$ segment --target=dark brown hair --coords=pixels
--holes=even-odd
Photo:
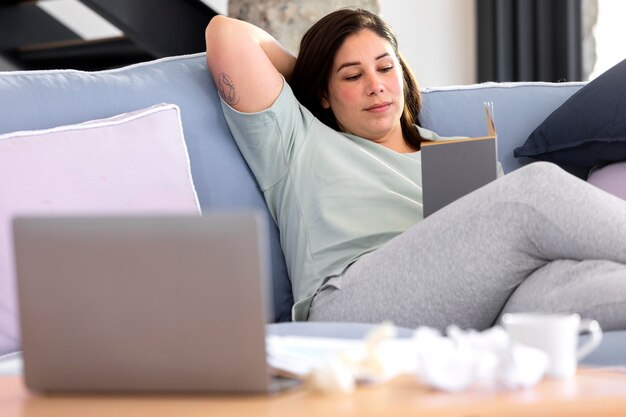
[[[416,149],[420,149],[420,143],[424,140],[413,125],[419,123],[419,115],[421,108],[421,98],[418,85],[410,69],[398,51],[397,39],[390,26],[374,13],[361,9],[340,9],[325,16],[312,26],[305,34],[302,39],[299,52],[290,82],[292,88],[297,99],[306,107],[323,123],[335,129],[340,130],[335,117],[331,109],[324,109],[321,104],[321,99],[327,96],[329,78],[335,56],[337,52],[347,37],[366,29],[370,30],[390,43],[400,63],[403,72],[404,108],[401,118],[402,133],[408,145]]]

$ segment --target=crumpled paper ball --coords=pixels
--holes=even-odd
[[[417,328],[413,338],[418,359],[416,375],[423,383],[437,389],[454,392],[464,390],[475,384],[503,387],[509,389],[532,386],[542,378],[547,368],[548,360],[546,353],[540,350],[513,342],[508,334],[503,328],[496,326],[481,332],[473,330],[464,331],[455,326],[450,326],[447,330],[447,338],[435,329],[424,327]]]
[[[365,340],[365,348],[359,351],[344,352],[314,368],[307,379],[312,389],[326,393],[353,391],[358,383],[381,383],[401,374],[414,374],[421,383],[439,390],[457,392],[475,385],[494,386],[510,389],[533,386],[542,378],[547,368],[548,356],[540,350],[513,342],[506,331],[498,326],[480,332],[473,330],[464,331],[455,326],[448,327],[446,336],[437,330],[427,327],[417,328],[412,339],[396,339],[396,328],[390,323],[384,323],[373,330]]]
[[[349,392],[353,391],[357,383],[378,383],[390,379],[398,374],[393,368],[392,363],[389,359],[392,352],[385,348],[385,342],[394,339],[397,333],[396,327],[389,323],[383,323],[375,328],[366,338],[364,351],[360,352],[345,352],[314,369],[309,375],[308,382],[311,388],[324,393],[341,392]]]

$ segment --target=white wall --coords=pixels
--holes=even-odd
[[[474,0],[380,0],[382,16],[396,31],[402,53],[413,70],[421,87],[428,87],[475,83],[477,79],[475,4]]]

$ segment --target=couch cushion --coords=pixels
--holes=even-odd
[[[594,169],[591,171],[587,181],[601,189],[617,196],[625,200],[626,200],[626,161],[624,162],[618,162]]]
[[[225,123],[216,91],[208,72],[204,54],[195,54],[190,56],[173,57],[101,72],[85,72],[69,70],[51,71],[9,72],[0,73],[0,133],[28,129],[41,129],[98,118],[102,118],[163,102],[174,103],[180,107],[185,140],[188,148],[192,175],[202,210],[252,208],[264,212],[269,220],[273,275],[275,320],[279,321],[290,320],[293,299],[276,226],[268,212],[262,196]]]
[[[522,146],[515,150],[515,157],[528,157],[553,162],[565,167],[578,167],[588,170],[595,166],[617,161],[626,160],[626,81],[626,59],[588,84],[547,117],[533,132]]]
[[[10,228],[12,218],[19,215],[153,213],[199,213],[199,207],[191,178],[187,153],[181,127],[178,107],[171,105],[159,105],[148,109],[108,119],[38,131],[22,131],[0,135],[0,236],[0,353],[19,349],[12,235]]]

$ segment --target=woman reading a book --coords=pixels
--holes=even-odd
[[[492,182],[422,220],[420,142],[445,139],[417,125],[420,108],[419,88],[400,53],[392,30],[379,17],[367,11],[342,9],[322,18],[304,35],[297,60],[266,32],[247,23],[223,17],[213,18],[206,30],[208,67],[221,96],[224,114],[238,146],[254,174],[278,227],[295,298],[294,315],[295,320],[380,322],[388,319],[401,326],[414,327],[425,325],[441,329],[453,323],[463,328],[485,329],[495,324],[500,314],[512,310],[574,312],[597,319],[605,330],[626,329],[626,203],[547,163],[534,163]]]

